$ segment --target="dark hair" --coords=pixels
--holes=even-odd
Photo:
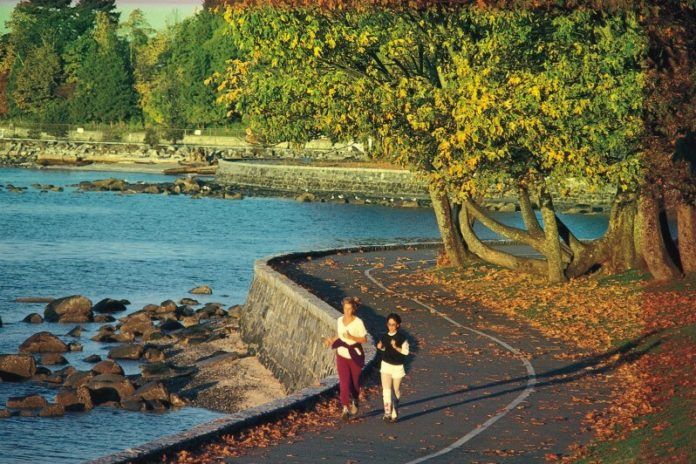
[[[354,310],[357,310],[360,304],[360,299],[357,297],[344,297],[342,300],[342,305],[346,305],[347,304],[352,306]]]
[[[395,321],[398,325],[401,325],[401,318],[398,314],[394,313],[392,313],[387,316],[387,321],[390,319]]]

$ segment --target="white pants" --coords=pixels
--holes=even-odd
[[[383,393],[383,398],[385,415],[391,415],[392,417],[396,417],[396,404],[400,398],[400,385],[402,380],[405,375],[404,365],[393,365],[382,361],[380,370]]]

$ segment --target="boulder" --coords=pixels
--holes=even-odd
[[[65,408],[60,404],[50,404],[40,410],[39,417],[62,417],[65,413]]]
[[[184,326],[179,322],[175,320],[169,320],[162,322],[158,327],[159,329],[166,332],[178,330],[184,328]]]
[[[79,352],[83,351],[83,345],[79,343],[76,342],[72,342],[68,344],[68,347],[70,352]]]
[[[160,306],[159,305],[149,304],[147,305],[145,305],[142,309],[142,311],[151,312],[157,312],[160,308]]]
[[[77,370],[76,368],[72,366],[68,366],[54,371],[54,374],[59,375],[66,378],[70,375],[78,371]]]
[[[163,352],[157,348],[153,347],[148,347],[145,351],[143,356],[146,361],[151,363],[156,362],[165,361],[165,356]]]
[[[47,353],[42,355],[40,360],[40,364],[45,365],[65,365],[69,364],[66,358],[62,355],[58,353]]]
[[[36,365],[34,357],[30,355],[4,354],[0,354],[0,378],[4,381],[16,381],[30,379],[36,374]]]
[[[141,365],[141,370],[142,378],[146,380],[164,380],[193,375],[198,369],[192,366],[184,367],[177,366],[169,362],[155,362],[157,363],[152,363]]]
[[[179,303],[182,305],[193,306],[199,305],[200,304],[197,300],[189,298],[182,298]]]
[[[72,329],[66,334],[67,336],[76,337],[81,337],[81,334],[83,329],[81,326],[77,326]]]
[[[32,395],[17,397],[11,397],[7,399],[6,407],[10,409],[41,409],[48,405],[47,400],[40,395]]]
[[[160,313],[165,313],[172,312],[176,311],[177,307],[177,305],[174,301],[170,300],[165,300],[167,301],[163,301],[155,312]]]
[[[111,360],[104,360],[93,366],[91,372],[96,375],[109,374],[124,375],[124,371],[122,367],[117,363]]]
[[[135,391],[133,384],[124,376],[112,374],[101,374],[91,379],[86,386],[89,389],[91,398],[94,404],[101,404],[113,401],[118,402],[132,395]]]
[[[240,305],[235,305],[228,308],[227,313],[228,316],[237,319],[241,318],[243,307]]]
[[[50,322],[89,322],[93,320],[92,306],[92,302],[84,296],[76,295],[65,297],[54,300],[47,305],[44,312],[44,319]]]
[[[76,371],[66,376],[63,386],[68,388],[77,389],[82,386],[86,385],[94,376],[93,372],[87,371]]]
[[[69,351],[69,347],[61,340],[53,334],[44,331],[35,334],[31,336],[20,345],[19,349],[20,353],[63,353]]]
[[[0,409],[0,419],[4,419],[12,417],[12,412],[6,409]]]
[[[143,345],[135,344],[127,344],[125,345],[120,345],[113,348],[108,352],[108,357],[112,359],[118,359],[137,360],[141,358],[143,354],[144,350]]]
[[[106,323],[115,322],[116,320],[114,317],[109,314],[99,314],[94,316],[94,322],[99,323]]]
[[[109,298],[107,298],[102,300],[95,304],[92,310],[97,313],[112,313],[125,311],[127,310],[126,306],[122,300],[116,300]]]
[[[64,409],[65,411],[76,412],[81,412],[91,410],[93,407],[91,396],[88,389],[84,386],[77,389],[65,388],[61,389],[58,393],[55,400],[56,404],[60,404]]]
[[[44,322],[43,318],[40,314],[36,313],[34,313],[27,315],[23,320],[23,322],[27,323],[36,324],[40,324]]]
[[[316,201],[316,197],[313,193],[306,192],[296,197],[296,201],[301,202],[312,202]]]
[[[134,337],[143,336],[145,333],[154,329],[151,318],[151,315],[145,312],[135,313],[124,320],[120,328],[120,331],[122,335],[130,334]]]
[[[199,295],[210,295],[212,294],[212,290],[209,286],[205,285],[202,285],[189,290],[189,293]]]
[[[84,362],[91,363],[98,363],[102,361],[102,360],[101,356],[94,354],[83,359]]]
[[[136,398],[132,399],[121,400],[121,408],[128,411],[132,411],[136,412],[140,411],[144,411],[146,410],[144,402]]]
[[[126,399],[136,399],[144,401],[149,401],[156,400],[169,402],[169,398],[170,394],[162,383],[158,381],[154,381],[147,383],[139,388],[130,396]]]

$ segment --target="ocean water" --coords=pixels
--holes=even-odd
[[[47,330],[62,337],[76,324],[25,324],[20,321],[31,312],[43,313],[43,305],[15,303],[17,297],[39,296],[60,297],[80,293],[95,302],[106,297],[131,300],[129,311],[136,311],[146,304],[185,297],[189,289],[205,283],[213,288],[213,296],[195,298],[202,302],[215,301],[229,305],[243,303],[251,279],[253,262],[263,256],[288,251],[436,238],[438,229],[430,209],[399,209],[386,207],[294,202],[286,199],[250,198],[238,201],[155,195],[123,195],[107,192],[80,193],[67,186],[86,180],[118,177],[133,181],[172,181],[172,177],[144,174],[7,169],[0,169],[0,184],[30,187],[22,194],[0,190],[0,315],[5,326],[0,329],[0,353],[14,353],[21,342],[36,331]],[[218,417],[218,413],[192,407],[160,414],[143,414],[99,407],[91,412],[50,419],[16,417],[0,421],[0,463],[79,462],[130,447]],[[108,345],[89,341],[100,324],[86,324],[81,340],[85,351],[65,356],[77,369],[89,369],[82,359],[95,352],[105,357]],[[566,216],[567,222],[581,238],[598,237],[606,228],[606,216]],[[52,399],[56,391],[28,383],[0,383],[0,409],[9,397],[39,392]],[[43,193],[29,186],[36,183],[64,186],[66,191]],[[521,224],[517,214],[498,214],[499,219],[511,225]],[[122,363],[128,374],[138,372],[138,362]],[[481,231],[482,236],[492,238],[492,234]]]

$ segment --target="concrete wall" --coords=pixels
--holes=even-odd
[[[281,192],[307,192],[329,194],[334,193],[369,197],[428,198],[426,182],[417,178],[408,171],[400,170],[332,167],[298,166],[279,164],[229,161],[220,160],[216,178],[218,182],[227,185],[233,185],[262,190],[273,190]]]

